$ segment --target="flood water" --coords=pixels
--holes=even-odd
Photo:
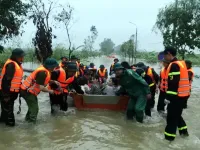
[[[50,107],[48,95],[43,93],[39,94],[39,106],[40,108],[38,118],[38,122],[36,125],[32,125],[25,122],[24,119],[27,109],[27,107],[24,100],[22,100],[22,110],[21,114],[17,115],[18,107],[18,101],[15,101],[16,127],[12,128],[6,126],[2,124],[0,126],[0,150],[25,150],[29,149],[42,150],[48,149],[49,150],[112,150],[188,150],[200,150],[200,129],[199,131],[200,123],[199,119],[200,117],[200,110],[199,91],[200,87],[199,85],[200,81],[195,78],[192,95],[189,101],[189,105],[187,110],[184,110],[183,115],[188,125],[190,137],[186,138],[181,138],[177,133],[177,137],[174,142],[170,143],[163,139],[163,132],[166,124],[165,120],[157,114],[156,110],[153,111],[152,119],[146,120],[144,124],[137,123],[134,121],[126,121],[124,113],[107,111],[79,111],[74,108],[70,108],[71,113],[65,114],[59,114],[55,116],[51,116],[50,111]],[[106,67],[109,67],[113,59],[109,59],[104,57],[105,58],[93,59],[98,68],[102,61]],[[35,68],[36,65],[25,64],[25,68]],[[195,68],[195,71],[200,75],[199,68]],[[159,66],[155,66],[155,70],[159,70]]]

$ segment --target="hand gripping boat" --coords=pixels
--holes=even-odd
[[[117,96],[99,95],[79,95],[77,94],[72,96],[75,105],[78,110],[98,109],[110,110],[115,111],[122,111],[126,110],[128,104],[129,98],[130,97],[124,96]]]

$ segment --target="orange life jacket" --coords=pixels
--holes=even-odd
[[[98,73],[100,77],[105,77],[106,75],[107,69],[105,68],[102,72],[100,68],[98,71]]]
[[[190,88],[191,90],[188,76],[188,73],[186,65],[184,61],[173,61],[175,62],[171,62],[167,70],[167,73],[166,73],[168,77],[171,76],[178,74],[180,74],[180,79],[179,84],[178,91],[171,91],[167,90],[166,94],[167,92],[167,94],[176,95],[180,97],[185,97],[190,95]],[[180,69],[180,72],[170,72],[171,68],[171,65],[174,64],[174,63],[178,65]]]
[[[69,78],[65,81],[66,84],[65,85],[66,87],[74,81],[75,77],[74,76]],[[66,89],[67,94],[68,92],[68,90]]]
[[[194,72],[192,68],[190,69],[188,69],[188,73],[189,71],[192,72],[192,78],[190,82],[190,87],[194,78]]]
[[[36,81],[35,81],[37,73],[42,72],[40,71],[45,71],[47,75],[47,76],[45,80],[45,86],[49,83],[50,79],[51,75],[50,77],[50,72],[43,66],[41,66],[38,68],[27,77],[23,82],[21,86],[22,91],[23,90],[27,90],[30,93],[36,96],[40,93],[40,85],[36,84]]]
[[[0,80],[0,91],[2,88],[2,80],[4,76],[6,71],[6,67],[9,63],[13,63],[15,66],[15,72],[12,80],[11,81],[10,91],[13,92],[19,92],[20,90],[20,88],[23,76],[23,68],[16,62],[10,59],[8,59],[4,65],[1,73]]]
[[[167,73],[167,69],[166,68],[162,68],[160,75],[160,79],[161,77],[160,82],[160,90],[164,92],[166,92],[167,88],[168,81],[168,77],[166,73]]]
[[[154,83],[155,83],[154,74],[153,76],[152,68],[150,66],[147,71],[147,75],[149,75]]]

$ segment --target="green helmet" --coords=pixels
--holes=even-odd
[[[13,50],[12,53],[11,57],[20,58],[20,57],[24,57],[25,56],[25,52],[21,49],[19,48],[17,48]]]
[[[75,55],[72,55],[71,58],[71,60],[73,60],[77,59]]]
[[[114,70],[124,69],[124,68],[120,63],[116,63],[114,66]]]
[[[52,58],[48,58],[44,61],[43,66],[46,68],[52,69],[59,66],[58,61],[57,63],[56,59]]]
[[[67,64],[67,70],[70,71],[77,71],[77,64],[73,62],[71,62]]]
[[[104,65],[100,65],[100,69],[104,69],[106,67]]]

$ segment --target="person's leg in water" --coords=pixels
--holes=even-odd
[[[165,111],[165,106],[166,104],[164,102],[166,96],[166,92],[160,91],[158,100],[157,109],[158,112],[163,111]]]
[[[156,88],[156,84],[154,87],[150,88],[151,92],[151,97],[152,95],[150,102],[151,100],[150,104],[150,107],[153,108],[154,108],[155,104],[155,98]]]
[[[135,114],[135,108],[134,110],[136,102],[136,98],[132,97],[131,99],[130,97],[127,107],[126,114],[127,120],[133,120],[133,118]]]
[[[60,101],[60,96],[58,95],[53,94],[49,94],[50,100],[51,110],[51,114],[57,113],[56,112],[56,111],[55,107],[59,107]]]
[[[67,95],[67,93],[65,93],[61,95],[60,98],[60,110],[65,111],[69,110],[68,109]]]
[[[142,95],[141,95],[137,97],[135,106],[136,120],[141,123],[143,123],[144,115],[144,113],[147,101],[146,98],[146,96]]]

